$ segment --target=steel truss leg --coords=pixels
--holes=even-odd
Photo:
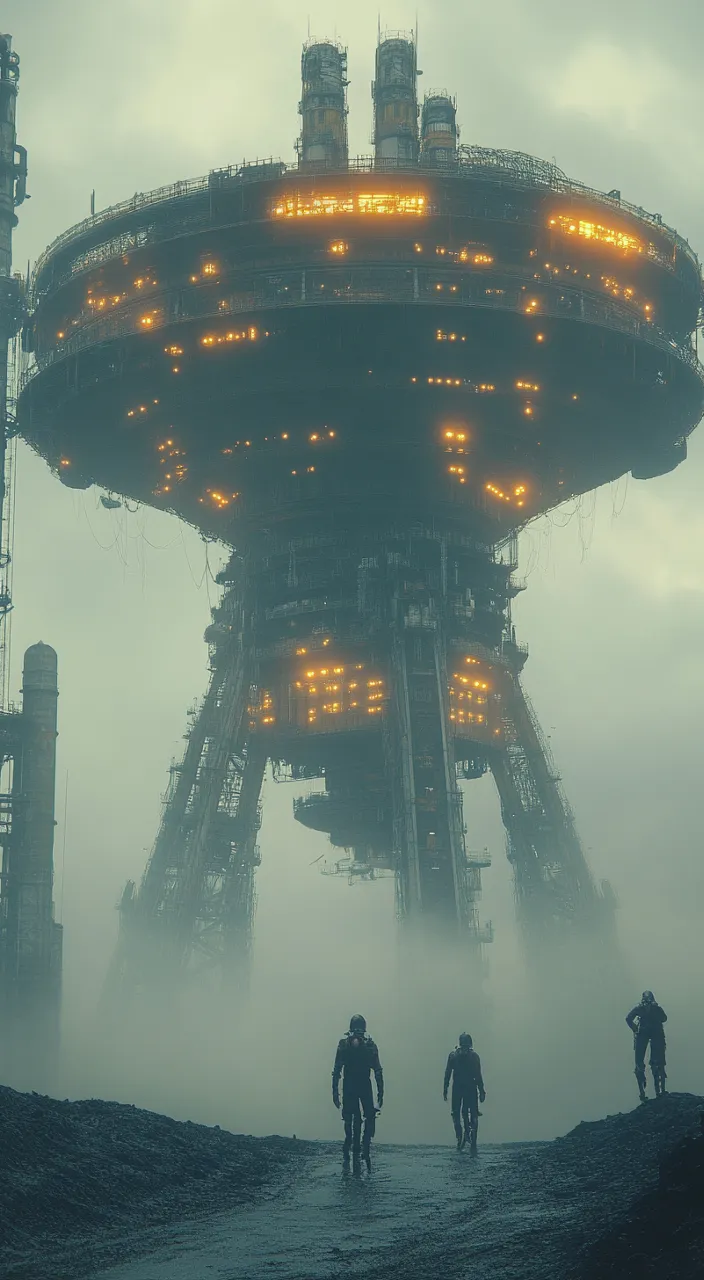
[[[251,680],[250,663],[238,640],[216,653],[216,665],[206,698],[189,734],[188,745],[181,765],[174,772],[159,831],[138,893],[129,884],[122,901],[120,941],[108,976],[107,997],[154,984],[171,986],[178,975],[197,967],[218,968],[231,979],[238,965],[245,969],[250,950],[254,895],[254,870],[258,860],[259,795],[267,756],[256,743],[243,744]],[[235,610],[231,635],[241,635],[240,620]]]
[[[452,741],[449,731],[446,661],[443,636],[437,618],[432,626],[404,626],[404,618],[394,637],[392,658],[394,695],[388,744],[394,805],[394,835],[396,850],[399,915],[411,919],[420,915],[475,935],[477,928],[474,894],[470,888],[465,845],[461,796],[457,782]]]
[[[249,975],[252,944],[252,932],[255,907],[255,871],[261,860],[256,840],[260,824],[260,796],[267,760],[266,749],[254,739],[248,742],[234,817],[236,826],[232,833],[231,853],[223,881],[221,924],[221,936],[223,977],[227,981],[238,986],[246,985]]]
[[[571,813],[534,713],[516,676],[507,674],[502,685],[504,748],[492,758],[492,769],[501,801],[502,815],[507,834],[508,856],[513,866],[519,918],[529,932],[541,930],[548,924],[567,924],[580,919],[593,921],[607,916],[605,900],[593,882]]]

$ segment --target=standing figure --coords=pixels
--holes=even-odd
[[[479,1055],[474,1051],[472,1037],[467,1033],[461,1033],[458,1045],[449,1055],[445,1071],[443,1090],[443,1097],[446,1102],[451,1077],[453,1077],[452,1087],[451,1112],[457,1140],[457,1150],[462,1149],[469,1138],[471,1151],[476,1153],[479,1110],[479,1101],[484,1102],[486,1096],[482,1075]]]
[[[358,1013],[351,1018],[349,1032],[338,1043],[332,1076],[333,1105],[340,1109],[339,1083],[342,1074],[342,1116],[345,1134],[343,1149],[343,1167],[348,1170],[352,1151],[353,1172],[360,1173],[360,1153],[364,1159],[368,1170],[371,1170],[370,1146],[375,1130],[376,1115],[383,1105],[384,1089],[383,1073],[376,1044],[366,1033],[366,1019]],[[371,1080],[372,1070],[376,1080],[377,1104],[375,1109]],[[362,1135],[362,1113],[364,1117],[364,1131]]]
[[[653,1077],[656,1097],[665,1092],[666,1066],[665,1056],[666,1046],[664,1027],[667,1017],[662,1007],[657,1004],[652,991],[644,991],[640,1003],[629,1012],[626,1018],[627,1024],[634,1034],[635,1062],[635,1071],[641,1103],[646,1100],[646,1080],[645,1055],[648,1044],[650,1044],[650,1065]]]

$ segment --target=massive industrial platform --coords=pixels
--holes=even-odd
[[[36,265],[26,346],[32,353],[19,404],[20,430],[68,486],[97,486],[171,512],[233,547],[223,597],[206,637],[212,651],[212,682],[171,783],[161,826],[141,885],[126,889],[116,981],[142,982],[147,947],[174,973],[199,959],[241,973],[250,944],[261,783],[269,759],[279,776],[325,781],[295,804],[297,820],[329,835],[351,877],[393,870],[399,911],[479,947],[491,936],[476,914],[483,856],[467,852],[460,783],[492,770],[499,792],[521,919],[531,933],[606,925],[611,903],[590,875],[570,812],[519,679],[526,655],[512,627],[516,533],[531,518],[626,473],[645,479],[676,467],[703,409],[704,379],[692,343],[703,292],[699,262],[687,243],[656,216],[568,179],[554,166],[523,154],[458,145],[455,100],[440,90],[418,104],[415,42],[397,33],[378,42],[373,90],[375,154],[370,158],[347,157],[346,51],[330,41],[304,47],[299,161],[241,164],[135,198],[90,218],[58,238]]]

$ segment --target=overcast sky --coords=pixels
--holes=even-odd
[[[691,999],[694,1023],[702,1020],[701,997],[689,975],[701,972],[703,667],[704,581],[702,490],[704,441],[695,436],[687,463],[671,475],[645,484],[629,481],[531,528],[522,538],[529,588],[516,607],[517,630],[532,650],[524,681],[553,747],[594,870],[612,881],[622,903],[619,919],[637,990],[651,985],[671,1007]],[[104,512],[95,491],[71,493],[19,446],[13,649],[17,689],[21,649],[40,638],[58,648],[61,691],[56,902],[66,926],[66,994],[69,1018],[77,1019],[95,996],[116,931],[115,905],[127,876],[139,877],[155,831],[169,760],[181,753],[186,709],[205,689],[208,669],[202,635],[215,594],[202,542],[171,518],[152,512]],[[307,34],[339,37],[349,46],[350,150],[368,153],[377,4],[369,0],[243,5],[221,0],[4,0],[0,21],[22,59],[17,138],[28,150],[31,200],[21,208],[14,265],[21,270],[63,229],[87,215],[93,188],[99,209],[130,195],[234,161],[272,155],[291,160],[298,123],[300,46]],[[462,141],[523,150],[557,162],[568,174],[657,212],[704,253],[701,155],[703,8],[699,0],[592,0],[585,6],[557,0],[505,0],[495,6],[437,0],[419,5],[421,88],[444,87],[457,95]],[[290,810],[294,790],[267,783],[254,990],[263,1001],[277,982],[287,999],[324,969],[333,1043],[347,1016],[349,949],[373,949],[394,930],[390,884],[355,888],[321,877],[311,864],[326,843],[295,828]],[[465,800],[471,845],[491,845],[496,863],[485,875],[484,913],[498,923],[489,986],[499,1004],[519,959],[498,809],[488,785],[471,788]],[[695,1043],[674,1027],[678,1086],[701,1089]],[[382,10],[383,26],[407,28],[415,22],[415,5],[394,4]],[[62,823],[68,781],[68,824]]]

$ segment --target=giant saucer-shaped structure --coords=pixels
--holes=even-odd
[[[325,789],[296,803],[298,819],[331,835],[352,875],[394,870],[401,911],[455,924],[478,942],[485,938],[475,915],[482,859],[466,853],[458,777],[494,770],[524,919],[534,924],[596,914],[603,907],[518,677],[525,657],[510,626],[512,536],[531,518],[628,472],[642,479],[670,470],[686,456],[686,438],[702,415],[704,383],[691,341],[701,302],[700,264],[686,242],[654,216],[566,179],[556,168],[524,155],[472,147],[408,159],[243,165],[150,193],[90,218],[55,241],[36,266],[33,283],[32,361],[19,402],[20,431],[68,486],[96,485],[175,514],[234,548],[226,596],[212,629],[214,677],[136,903],[177,935],[182,958],[194,944],[215,955],[250,928],[259,785],[267,757],[296,777],[325,777]]]

